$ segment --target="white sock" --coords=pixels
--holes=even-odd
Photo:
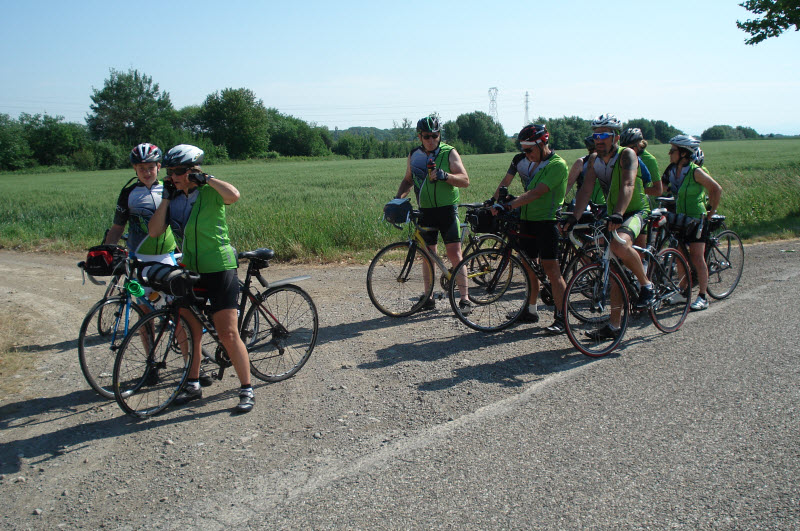
[[[534,315],[538,315],[538,311],[537,306],[536,304],[529,304],[528,307],[528,312]]]

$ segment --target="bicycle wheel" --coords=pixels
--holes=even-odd
[[[287,285],[267,290],[263,303],[251,307],[243,322],[241,334],[249,353],[251,374],[262,380],[270,382],[282,381],[296,374],[308,360],[316,343],[318,331],[318,314],[312,298],[302,289],[293,285]]]
[[[174,309],[167,308],[149,314],[133,326],[120,348],[115,361],[113,375],[114,394],[119,406],[128,414],[142,419],[158,413],[167,407],[178,394],[186,380],[193,355],[192,348],[193,340],[190,328],[184,318],[177,319]]]
[[[564,313],[567,336],[575,347],[583,354],[592,357],[606,356],[618,346],[627,328],[629,312],[629,303],[627,291],[617,272],[609,270],[608,276],[604,281],[604,268],[602,264],[596,263],[583,267],[571,278],[566,287],[564,302]],[[612,315],[619,316],[619,327],[615,329],[610,328]]]
[[[429,258],[414,243],[397,242],[387,246],[378,252],[370,264],[367,274],[367,287],[369,298],[378,310],[391,317],[402,317],[410,315],[419,310],[432,294],[435,280],[433,276],[434,267]],[[426,274],[429,280],[427,288],[425,282]]]
[[[457,282],[452,282],[449,291],[450,304],[459,320],[471,328],[486,332],[498,331],[512,324],[521,314],[527,305],[530,292],[530,285],[521,262],[516,256],[510,255],[506,258],[503,253],[496,250],[487,249],[472,254],[463,259],[454,270],[454,279],[463,273],[467,278],[468,299],[472,303],[468,310],[459,306],[461,295]]]
[[[691,292],[691,274],[689,264],[680,252],[674,249],[665,249],[657,254],[657,264],[651,264],[648,275],[654,286],[655,294],[654,304],[648,311],[655,326],[664,333],[676,332],[682,325],[689,311]]]
[[[706,253],[706,260],[709,272],[708,287],[708,294],[715,299],[723,299],[729,296],[737,286],[743,272],[744,260],[744,249],[740,238],[734,231],[726,230],[710,238]]]
[[[116,354],[125,337],[125,331],[145,315],[142,309],[136,304],[130,304],[130,311],[126,317],[127,297],[113,297],[99,300],[89,311],[83,321],[80,330],[78,340],[78,354],[80,367],[86,380],[94,391],[103,397],[109,399],[114,399],[112,381],[113,366]]]

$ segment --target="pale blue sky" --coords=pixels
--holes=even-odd
[[[659,2],[631,1],[438,1],[373,2],[351,1],[171,1],[153,2],[4,0],[0,52],[0,112],[16,117],[22,112],[62,115],[68,120],[82,123],[89,110],[91,89],[102,87],[110,68],[125,71],[132,67],[152,77],[177,108],[202,102],[209,93],[229,87],[252,89],[267,106],[316,124],[342,128],[359,125],[387,128],[407,117],[414,121],[435,110],[447,121],[474,110],[489,111],[489,87],[498,87],[497,113],[507,134],[515,134],[524,124],[524,92],[530,92],[529,117],[593,116],[610,111],[624,120],[641,117],[664,120],[692,135],[716,124],[751,126],[761,133],[800,134],[800,32],[791,31],[752,47],[744,44],[746,34],[736,27],[736,21],[753,17],[734,0],[711,0]]]

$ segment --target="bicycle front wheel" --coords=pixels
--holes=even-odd
[[[676,332],[682,325],[689,311],[691,292],[691,271],[688,263],[681,253],[674,249],[665,249],[657,254],[657,264],[651,264],[649,276],[655,290],[655,301],[648,311],[655,326],[664,333]]]
[[[743,272],[744,258],[744,250],[740,237],[733,231],[725,230],[710,238],[706,259],[709,273],[708,284],[708,294],[715,299],[723,299],[729,296],[737,286]]]
[[[149,314],[132,327],[120,348],[115,361],[113,375],[114,395],[119,405],[127,414],[141,418],[152,416],[162,411],[173,401],[180,391],[186,380],[193,355],[193,338],[187,322],[181,317],[177,318],[174,310],[168,308]]]
[[[494,332],[508,327],[520,316],[527,305],[530,292],[530,283],[520,260],[514,255],[505,256],[502,252],[489,249],[476,252],[463,259],[455,269],[449,292],[450,303],[458,319],[471,328],[485,332]],[[459,301],[463,298],[457,282],[460,274],[466,278],[469,306],[462,308]]]
[[[567,336],[575,347],[583,354],[592,357],[600,357],[609,354],[619,345],[627,328],[629,312],[628,294],[618,274],[612,270],[608,270],[608,276],[604,276],[604,268],[602,264],[597,263],[584,266],[571,278],[566,287],[564,299],[564,314]],[[614,321],[619,321],[619,326],[611,326]]]
[[[378,310],[391,317],[403,317],[417,312],[431,296],[434,285],[434,269],[430,259],[414,243],[398,242],[389,245],[378,252],[370,264],[367,274],[367,287],[369,298]]]
[[[298,372],[308,360],[316,344],[319,325],[316,307],[310,296],[302,289],[292,284],[269,289],[262,303],[251,306],[243,322],[241,335],[249,353],[251,374],[264,381],[273,382],[281,381],[289,378]]]
[[[86,380],[94,391],[103,397],[109,399],[114,398],[112,373],[117,352],[125,337],[127,329],[144,316],[143,310],[135,303],[130,304],[130,311],[126,316],[127,297],[114,297],[98,301],[88,312],[81,326],[78,339],[78,354],[80,367]]]

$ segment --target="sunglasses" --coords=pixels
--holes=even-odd
[[[185,174],[189,171],[189,168],[168,168],[166,171],[167,176],[178,175],[176,176],[181,176]]]
[[[595,140],[603,140],[615,136],[615,133],[611,132],[604,132],[600,133],[593,133],[591,137]]]
[[[422,134],[422,138],[426,140],[433,139],[437,139],[439,138],[439,134],[438,133],[434,133],[432,134]]]

